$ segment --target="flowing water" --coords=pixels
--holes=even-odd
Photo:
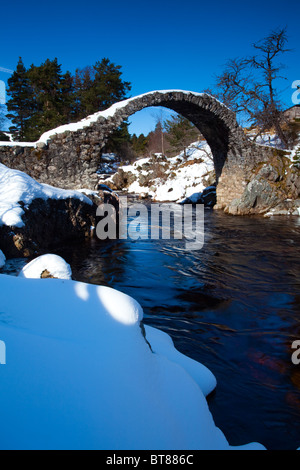
[[[233,217],[208,209],[205,213],[205,242],[203,248],[197,251],[186,251],[182,240],[124,240],[87,242],[79,247],[68,246],[56,251],[71,264],[74,278],[86,282],[110,286],[126,293],[138,300],[144,309],[145,323],[161,329],[171,335],[176,346],[181,352],[206,365],[215,375],[218,383],[216,391],[207,399],[216,424],[220,427],[232,446],[257,440],[269,449],[295,449],[300,446],[300,366],[292,363],[292,342],[300,339],[300,217],[280,217],[269,219],[258,217]]]

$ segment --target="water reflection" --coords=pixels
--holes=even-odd
[[[138,241],[111,241],[81,245],[80,249],[69,246],[57,251],[71,264],[74,277],[79,280],[114,287],[136,298],[144,308],[146,323],[160,328],[171,335],[178,349],[209,367],[217,377],[218,383],[217,390],[208,401],[216,423],[224,432],[231,444],[235,445],[257,440],[270,449],[294,449],[300,446],[300,367],[291,363],[291,346],[293,339],[300,339],[300,228],[299,218],[282,218],[270,219],[226,216],[220,213],[205,211],[205,245],[201,251],[185,251],[183,241],[142,240]]]

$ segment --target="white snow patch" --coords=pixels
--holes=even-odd
[[[26,147],[36,147],[36,142],[22,142],[14,141],[10,140],[12,141],[0,141],[0,146],[17,147],[15,146]]]

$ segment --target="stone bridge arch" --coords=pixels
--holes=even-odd
[[[247,184],[253,175],[253,170],[257,163],[270,159],[270,150],[254,143],[247,138],[242,128],[238,125],[235,113],[209,94],[178,90],[167,90],[150,92],[113,105],[110,109],[99,114],[97,121],[92,126],[99,129],[99,134],[104,146],[109,135],[133,114],[145,108],[156,106],[164,107],[179,113],[193,123],[203,135],[211,149],[213,156],[217,182],[217,208],[224,208],[230,204],[232,200],[241,198]]]
[[[212,151],[217,181],[217,208],[226,208],[233,200],[241,197],[257,163],[268,159],[271,151],[265,147],[259,146],[250,141],[245,135],[243,129],[238,125],[235,114],[224,105],[208,94],[177,90],[166,91],[154,91],[117,103],[107,110],[99,112],[77,123],[61,126],[46,133],[36,143],[11,147],[6,151],[3,145],[0,149],[0,161],[10,167],[19,169],[28,173],[40,182],[51,184],[65,188],[86,188],[95,189],[97,182],[97,170],[101,153],[110,134],[132,115],[145,108],[155,106],[165,107],[180,114],[192,122],[199,130],[207,141]]]
[[[250,144],[242,129],[237,123],[235,114],[212,96],[204,93],[197,93],[171,90],[169,91],[151,92],[131,99],[115,110],[114,114],[108,120],[107,136],[132,115],[141,110],[148,107],[158,106],[167,108],[180,114],[194,124],[202,134],[208,143],[212,151],[217,180],[221,176],[223,168],[227,159],[235,160],[237,155]]]

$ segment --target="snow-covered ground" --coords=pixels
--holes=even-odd
[[[247,132],[246,136],[252,140],[256,139],[255,140],[255,144],[256,143],[263,146],[269,146],[281,149],[285,148],[284,147],[282,142],[277,135],[272,132],[266,132],[256,137],[256,132],[252,131],[254,132]]]
[[[6,365],[1,365],[0,410],[1,422],[0,449],[231,449],[222,431],[216,427],[204,397],[214,389],[216,381],[212,373],[204,366],[178,352],[167,334],[149,326],[145,326],[147,343],[140,327],[143,316],[142,307],[132,298],[111,288],[62,279],[31,279],[1,274],[0,279],[1,300],[0,337],[6,348]],[[35,277],[42,267],[49,267],[50,254],[41,259],[37,259],[34,264],[37,269],[27,270],[28,277]],[[241,448],[264,449],[261,445],[253,443]]]
[[[134,164],[120,167],[121,170],[132,173],[136,179],[127,189],[127,192],[150,196],[157,201],[164,201],[179,202],[186,198],[191,196],[196,193],[201,193],[205,188],[204,179],[209,177],[214,170],[214,166],[210,148],[205,141],[197,141],[190,145],[186,150],[186,158],[183,152],[176,156],[162,161],[159,154],[150,157],[137,160]],[[152,165],[159,165],[163,176],[151,178],[151,186],[146,186],[141,183],[141,178],[149,176],[153,170]],[[106,179],[106,183],[113,181],[113,177]]]
[[[11,169],[0,163],[0,225],[20,227],[25,226],[22,218],[24,211],[19,203],[21,202],[25,205],[29,205],[36,197],[45,200],[49,198],[56,199],[66,199],[70,197],[77,198],[91,205],[92,204],[91,200],[79,191],[64,190],[45,184],[41,184],[26,174],[20,171]]]

